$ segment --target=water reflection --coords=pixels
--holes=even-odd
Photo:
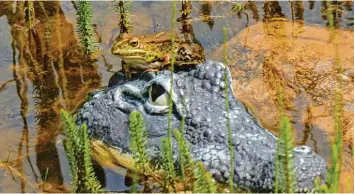
[[[29,164],[35,180],[42,179],[46,174],[46,182],[51,184],[52,191],[62,191],[63,178],[59,171],[60,165],[55,140],[57,136],[61,131],[59,109],[64,108],[70,111],[74,110],[80,102],[84,99],[87,92],[100,85],[101,79],[97,72],[97,67],[82,53],[75,36],[72,24],[68,23],[60,6],[60,2],[34,2],[33,12],[36,15],[30,13],[29,2],[14,2],[5,4],[8,7],[2,7],[2,11],[6,16],[11,27],[11,32],[13,40],[13,74],[16,84],[17,92],[21,102],[21,115],[23,119],[23,132],[18,149],[19,172],[25,175],[24,169],[23,148],[25,148],[25,155]],[[35,118],[37,127],[36,146],[36,167],[33,166],[30,158],[29,147],[27,114],[29,105],[28,98],[28,80],[30,80],[33,88],[33,100],[36,114]],[[21,180],[21,192],[34,192],[34,190],[26,190],[27,185]],[[13,14],[11,10],[14,5],[16,8]],[[34,168],[38,168],[40,174],[37,174]],[[47,188],[43,188],[45,192]]]
[[[293,22],[297,21],[301,21],[303,24],[304,18],[304,9],[303,2],[301,1],[290,1],[291,7],[291,14],[292,20]]]
[[[285,16],[282,10],[281,6],[280,6],[278,1],[266,1],[268,2],[264,2],[263,6],[264,16],[263,21],[266,22],[271,19],[274,18],[281,18],[285,17]]]
[[[256,21],[259,21],[260,19],[260,18],[257,6],[257,2],[252,1],[248,1],[245,7],[245,9],[247,9],[251,10],[252,14],[252,18]]]
[[[21,102],[21,107],[20,112],[23,122],[23,130],[17,152],[18,152],[18,159],[19,170],[18,170],[20,174],[24,174],[23,163],[23,147],[25,147],[25,157],[29,163],[32,171],[33,170],[33,166],[29,158],[29,147],[28,124],[27,119],[28,107],[29,103],[28,102],[28,98],[27,94],[28,88],[26,68],[26,62],[24,58],[24,41],[22,36],[13,37],[12,41],[13,57],[13,62],[12,66],[13,76],[15,80],[16,84],[16,90]],[[23,2],[18,4],[16,11],[17,12],[21,11],[21,14],[18,14],[18,17],[16,23],[20,23],[24,21],[25,16],[22,11],[24,8]],[[17,26],[12,31],[13,34],[17,34],[24,33],[24,29]],[[26,192],[26,184],[23,178],[21,178],[21,192]],[[18,65],[16,62],[16,45],[19,49],[18,60]],[[35,172],[34,175],[37,181],[37,175]]]
[[[208,1],[204,1],[206,2],[201,2],[201,5],[199,11],[200,17],[204,18],[201,20],[208,25],[211,30],[212,30],[212,29],[214,25],[214,21],[211,16],[212,10],[212,6],[210,2]]]

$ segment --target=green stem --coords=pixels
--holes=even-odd
[[[230,192],[233,192],[234,188],[234,180],[233,182],[234,174],[234,147],[232,143],[233,139],[232,140],[232,135],[230,123],[229,110],[229,95],[228,70],[227,52],[227,48],[226,44],[227,40],[227,29],[224,25],[223,30],[223,39],[224,45],[223,49],[224,57],[224,62],[226,66],[224,75],[225,89],[224,87],[225,103],[225,108],[227,121],[228,139],[229,143],[230,161],[230,173],[229,186]]]

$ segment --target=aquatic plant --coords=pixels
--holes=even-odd
[[[131,138],[130,145],[131,150],[132,148],[133,156],[136,160],[136,165],[143,170],[144,170],[144,165],[148,163],[149,163],[148,155],[145,151],[145,147],[147,143],[147,133],[144,127],[144,121],[142,115],[138,112],[131,112],[130,117],[130,130],[129,130]]]
[[[227,121],[226,126],[227,126],[228,134],[229,151],[230,155],[230,171],[229,186],[230,192],[233,192],[234,188],[234,180],[233,182],[234,174],[234,149],[232,135],[230,123],[229,104],[229,94],[228,96],[229,91],[229,87],[227,87],[228,85],[229,85],[228,75],[229,77],[227,68],[225,68],[224,73],[224,78],[225,86],[227,86],[224,88],[225,104],[225,109]],[[223,57],[225,65],[229,64],[228,63],[227,58],[227,48],[226,44],[227,40],[227,28],[225,27],[223,27],[223,40],[224,44],[223,49]]]
[[[145,149],[147,142],[147,132],[145,129],[143,116],[139,113],[141,112],[131,112],[130,114],[130,118],[129,131],[131,139],[130,140],[130,148],[133,154],[134,162],[135,160],[135,165],[141,172],[144,176],[148,176],[150,171],[151,171],[149,165],[150,162],[148,158],[148,154],[147,154]],[[138,178],[137,173],[133,173],[133,178],[134,182],[131,188],[132,193],[133,192],[137,192],[137,188]]]
[[[164,175],[161,177],[157,177],[155,172],[150,163],[145,148],[147,141],[147,133],[144,127],[144,121],[140,112],[132,112],[130,115],[130,147],[131,147],[135,164],[140,169],[138,169],[144,176],[153,178],[153,181],[160,184],[166,191],[171,191],[171,187],[176,193],[177,189],[177,184],[183,183],[183,191],[206,192],[216,192],[216,186],[210,173],[206,171],[201,163],[196,163],[192,160],[190,151],[187,143],[182,133],[178,129],[174,129],[174,134],[176,138],[179,151],[179,164],[181,173],[181,177],[178,176],[176,170],[171,149],[166,138],[162,140],[161,166],[164,171]],[[132,192],[137,192],[137,185],[139,178],[137,173],[133,173],[134,184],[130,187]],[[150,179],[146,178],[143,183],[147,186]]]
[[[280,133],[277,146],[276,163],[276,167],[274,167],[279,169],[275,173],[276,175],[275,182],[278,182],[278,186],[274,188],[277,193],[279,189],[280,191],[290,193],[294,192],[294,183],[295,177],[294,179],[293,160],[293,142],[292,127],[290,121],[288,117],[283,114],[280,119],[280,125],[279,129]],[[281,180],[281,182],[277,181]]]
[[[293,167],[293,133],[292,126],[289,119],[284,112],[284,92],[281,86],[278,93],[278,99],[280,107],[279,136],[277,143],[275,163],[275,191],[276,193],[280,191],[290,193],[294,192],[295,178]]]
[[[343,83],[341,77],[337,80],[338,82],[338,87],[334,94],[334,101],[333,112],[334,126],[335,132],[331,147],[331,163],[328,169],[327,180],[327,191],[333,193],[339,192],[340,180],[340,176],[342,163],[343,139],[342,141],[343,121]],[[336,11],[337,7],[332,6],[331,2],[327,1],[326,4],[328,8],[326,9],[327,14],[328,26],[330,30],[330,40],[334,46],[335,54],[335,62],[333,66],[333,69],[340,73],[343,71],[341,62],[340,61],[338,45],[336,41],[336,37],[337,33],[335,28],[336,26],[334,19],[334,11]]]
[[[114,2],[113,0],[113,7],[116,12],[118,12],[119,24],[118,24],[120,28],[120,36],[124,33],[130,33],[132,30],[133,29],[131,20],[129,19],[130,15],[130,10],[132,5],[132,1],[127,0],[125,1],[120,0],[120,1],[115,0]]]
[[[49,167],[47,167],[46,170],[45,175],[44,173],[43,181],[46,182],[48,178]]]
[[[244,8],[243,4],[238,2],[236,3],[232,6],[232,10],[240,14],[243,10]]]
[[[185,181],[186,176],[185,175],[185,171],[189,169],[192,169],[192,160],[190,154],[189,148],[187,144],[186,140],[184,136],[185,132],[185,115],[183,114],[181,119],[180,132],[178,129],[174,129],[174,133],[177,140],[179,151],[180,167],[181,175],[184,181]],[[184,108],[185,104],[185,99],[186,98],[182,97],[182,110],[181,110],[184,114],[185,110]],[[194,177],[193,176],[193,170],[192,173],[190,176]]]
[[[179,151],[179,155],[180,171],[185,190],[187,190],[193,188],[193,182],[188,182],[188,180],[193,180],[195,179],[194,172],[194,161],[192,160],[190,150],[185,138],[183,134],[185,133],[179,131],[178,129],[174,129],[174,134],[177,140],[178,147]]]
[[[33,21],[34,16],[33,16],[35,11],[33,6],[33,2],[31,1],[27,1],[26,4],[24,11],[26,12],[26,17],[27,15],[26,19],[28,23],[28,29],[32,29],[33,28],[33,24],[32,19]]]
[[[246,26],[248,26],[249,22],[249,17],[248,15],[245,11],[246,9],[245,5],[247,5],[247,2],[244,6],[243,4],[238,2],[239,3],[234,3],[234,4],[231,10],[237,15],[239,19],[242,19],[242,14],[245,15],[246,19]]]
[[[51,48],[51,37],[53,33],[53,27],[54,23],[53,19],[49,17],[45,8],[43,2],[38,2],[41,9],[44,14],[45,20],[46,21],[44,25],[44,41],[46,50],[50,50]]]
[[[322,7],[321,12],[323,20],[326,20],[327,22],[327,26],[330,28],[339,28],[340,26],[342,16],[343,12],[343,7],[339,4],[342,2],[336,1],[323,1],[322,3]]]
[[[202,17],[202,21],[208,25],[210,29],[211,30],[212,30],[214,25],[214,21],[211,16],[212,12],[212,9],[211,2],[207,1],[203,1],[202,3],[201,1],[201,6],[199,12],[200,17]]]
[[[175,178],[174,165],[173,153],[172,146],[172,133],[171,124],[173,107],[172,106],[173,104],[172,99],[173,77],[174,68],[175,56],[174,48],[175,40],[175,30],[174,30],[176,14],[176,2],[172,2],[172,11],[171,30],[171,34],[170,38],[171,42],[171,64],[170,71],[171,69],[170,82],[169,100],[168,121],[168,125],[167,138],[163,139],[162,144],[163,148],[162,149],[162,154],[163,162],[166,164],[163,164],[163,168],[167,173],[168,180],[175,190],[175,188],[173,180]]]
[[[62,115],[64,134],[68,137],[65,141],[64,145],[68,159],[71,172],[71,175],[73,179],[72,184],[74,192],[101,192],[101,186],[96,177],[93,170],[93,166],[91,160],[91,154],[89,144],[87,129],[86,125],[84,124],[80,127],[78,127],[72,117],[65,111],[61,109],[61,117]]]
[[[162,149],[161,153],[162,163],[162,168],[166,174],[165,179],[165,188],[168,189],[170,185],[173,189],[175,193],[176,191],[176,186],[175,182],[176,176],[174,164],[173,153],[172,149],[171,140],[169,142],[169,138],[163,138],[162,141]]]
[[[193,191],[195,193],[216,193],[217,190],[215,185],[214,180],[209,172],[206,171],[204,166],[203,166],[202,162],[198,162],[196,165],[195,169],[196,181]]]
[[[92,8],[90,2],[83,0],[81,0],[77,2],[77,7],[78,9],[76,14],[77,16],[78,32],[80,40],[80,42],[83,47],[86,54],[88,55],[92,54],[98,50],[98,48],[95,41],[92,36],[94,32],[92,24],[92,16],[93,18],[92,12]]]
[[[187,0],[181,0],[182,4],[182,7],[181,14],[187,16],[191,14],[191,1]]]

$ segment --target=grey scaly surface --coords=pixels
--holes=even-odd
[[[227,183],[230,176],[230,160],[226,122],[227,114],[225,110],[224,88],[228,87],[229,94],[230,117],[234,150],[234,182],[237,187],[249,190],[253,192],[273,192],[275,185],[275,159],[277,140],[275,136],[261,126],[257,120],[249,113],[239,100],[234,97],[231,85],[231,77],[228,67],[228,85],[225,85],[224,76],[225,65],[219,62],[207,61],[194,69],[186,72],[182,71],[174,73],[173,95],[173,105],[172,128],[180,128],[182,114],[186,118],[184,135],[190,147],[193,158],[197,161],[202,161],[204,165],[218,182]],[[150,99],[149,88],[161,92],[155,95],[167,95],[170,90],[170,71],[162,71],[157,73],[143,73],[128,80],[122,75],[118,74],[111,80],[108,88],[95,94],[91,100],[84,104],[77,116],[77,124],[86,123],[88,127],[88,131],[90,138],[101,140],[106,144],[113,146],[123,152],[129,153],[129,114],[133,111],[140,111],[143,115],[148,133],[148,150],[152,159],[159,160],[160,147],[162,138],[167,136],[168,105],[154,105]],[[306,146],[299,146],[294,148],[295,188],[299,191],[311,190],[314,186],[312,181],[319,176],[324,184],[326,171],[326,163],[321,157]],[[176,160],[178,156],[178,151],[175,139],[173,139],[174,155]],[[185,102],[183,110],[182,96]]]

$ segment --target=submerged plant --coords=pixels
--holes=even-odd
[[[98,50],[98,48],[95,41],[92,36],[94,34],[94,30],[92,24],[92,17],[93,17],[91,4],[87,1],[81,0],[77,2],[77,7],[78,9],[76,14],[77,16],[78,32],[80,40],[86,54],[88,55],[92,54]]]
[[[69,164],[71,171],[71,175],[73,179],[72,186],[74,187],[73,192],[101,192],[101,186],[94,173],[93,166],[91,160],[91,155],[87,131],[87,127],[84,123],[79,129],[72,117],[65,111],[61,109],[61,115],[63,120],[64,128],[64,132],[67,138],[64,145],[69,162]]]

